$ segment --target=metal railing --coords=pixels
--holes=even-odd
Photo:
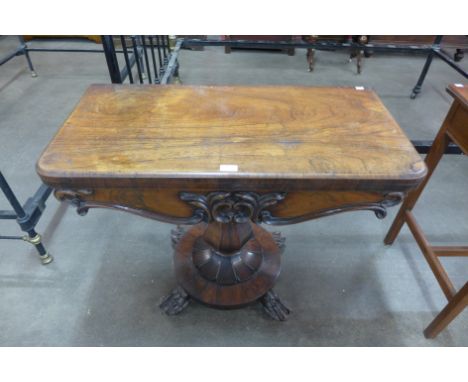
[[[124,83],[127,79],[130,84],[136,83],[161,84],[165,84],[169,83],[173,76],[177,77],[178,71],[178,65],[177,56],[183,41],[177,41],[171,48],[171,41],[168,35],[149,35],[113,36],[107,35],[102,37],[102,42],[110,77],[112,83]],[[118,59],[117,53],[122,53],[124,61],[122,66]],[[120,50],[116,50],[116,45],[120,45]]]

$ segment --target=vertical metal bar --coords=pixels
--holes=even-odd
[[[19,224],[21,219],[27,219],[26,213],[23,208],[20,204],[6,180],[0,171],[0,187],[9,202],[17,215],[17,220]],[[32,228],[27,230],[28,235],[31,240],[29,242],[34,245],[40,256],[42,264],[46,264],[50,263],[54,259],[47,252],[41,242],[40,235]]]
[[[140,61],[139,57],[138,48],[136,44],[136,40],[135,36],[131,36],[134,53],[135,57],[135,61],[137,65],[137,69],[139,78],[140,84],[143,84],[143,80],[142,73],[140,65]]]
[[[128,50],[125,39],[125,36],[122,35],[121,37],[121,41],[124,55],[125,62],[127,67],[127,71],[130,83],[132,84],[134,83],[133,79],[132,70],[130,63],[128,54]]]
[[[122,79],[120,75],[119,65],[118,62],[115,50],[114,42],[113,41],[112,36],[108,35],[102,35],[102,42],[105,56],[112,84],[113,83],[122,83]]]
[[[158,49],[159,68],[160,77],[161,75],[162,77],[163,66],[164,66],[162,57],[161,52],[161,47],[160,36],[158,35],[157,34],[156,38]]]
[[[165,35],[162,35],[161,38],[163,50],[164,62],[164,64],[167,64],[168,59],[167,58],[168,53],[167,52],[166,42]]]
[[[18,38],[22,47],[24,54],[26,58],[29,69],[32,77],[37,77],[37,75],[35,71],[31,60],[29,54],[27,46],[22,36],[19,35]]]
[[[159,84],[159,74],[157,68],[156,60],[154,50],[153,36],[149,36],[150,47],[151,51],[153,67],[154,71],[155,79],[155,83]]]
[[[152,83],[150,66],[149,65],[149,61],[147,51],[145,36],[143,34],[142,36],[142,40],[143,50],[145,61],[148,77],[148,83],[150,84]]]
[[[142,53],[143,48],[142,47],[142,37],[141,35],[137,35],[136,38],[139,55],[140,66],[143,80],[147,79],[146,78],[146,74],[144,62],[144,56]]]
[[[435,53],[434,52],[435,49],[439,49],[440,44],[443,36],[441,35],[436,36],[436,37],[432,46],[432,48],[427,57],[425,64],[419,77],[416,85],[413,89],[412,93],[410,97],[411,99],[415,99],[417,95],[421,92],[421,88],[426,76],[431,64]]]
[[[18,218],[23,218],[27,215],[26,214],[24,210],[14,194],[12,190],[1,172],[0,173],[0,187],[4,194],[7,199],[14,210]]]

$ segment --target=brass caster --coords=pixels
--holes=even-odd
[[[53,260],[53,258],[47,251],[46,254],[40,256],[41,261],[42,265],[46,265],[52,262]]]

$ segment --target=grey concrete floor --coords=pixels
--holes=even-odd
[[[397,210],[393,207],[384,221],[377,220],[372,213],[354,212],[282,228],[288,246],[283,257],[283,271],[275,290],[293,311],[288,322],[281,323],[268,320],[258,305],[239,310],[225,311],[211,309],[193,302],[186,311],[175,317],[167,317],[158,310],[158,302],[174,285],[171,260],[170,235],[171,226],[115,211],[93,210],[84,218],[52,198],[37,228],[55,259],[49,266],[41,266],[30,245],[17,241],[0,241],[0,344],[6,346],[372,346],[468,346],[468,311],[463,312],[436,340],[426,340],[421,332],[446,302],[444,297],[409,231],[405,227],[394,246],[384,247],[382,240]],[[451,98],[445,92],[446,84],[464,80],[443,62],[435,61],[418,99],[412,101],[408,97],[424,62],[424,58],[398,55],[375,55],[365,61],[362,75],[355,75],[355,65],[346,63],[346,54],[338,52],[318,52],[315,72],[308,74],[303,50],[292,57],[280,53],[240,52],[225,55],[222,48],[211,48],[201,52],[183,51],[180,56],[181,80],[187,84],[287,84],[345,86],[361,85],[374,88],[410,138],[432,139],[450,106]],[[104,56],[99,54],[33,52],[32,59],[39,77],[30,78],[24,57],[17,57],[0,68],[0,168],[22,201],[33,194],[40,182],[35,172],[35,163],[41,152],[73,108],[89,83],[109,83]],[[468,186],[468,159],[460,156],[446,156],[415,209],[415,214],[433,244],[463,244],[468,242],[468,206],[465,199]],[[456,286],[461,287],[468,278],[468,262],[464,259],[443,259]],[[33,42],[34,46],[64,46],[97,47],[91,42],[56,42]],[[17,225],[0,220],[0,233],[18,234]],[[14,45],[14,38],[0,38],[0,57]],[[0,209],[9,208],[6,200],[0,195]]]

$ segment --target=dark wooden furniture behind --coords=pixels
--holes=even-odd
[[[316,43],[322,41],[326,42],[349,43],[351,42],[363,44],[367,44],[370,36],[364,35],[347,35],[349,36],[341,35],[303,35],[302,40],[309,43]],[[368,57],[368,52],[361,49],[355,49],[353,48],[350,53],[349,62],[351,62],[353,58],[356,58],[356,62],[357,74],[361,74],[362,70],[362,60],[363,56]],[[315,49],[309,48],[308,47],[306,55],[308,66],[308,71],[311,72],[314,70],[315,58]]]
[[[432,147],[425,160],[428,168],[428,175],[418,188],[409,193],[408,197],[402,205],[385,239],[385,244],[392,244],[400,231],[402,225],[406,222],[417,242],[448,301],[446,306],[423,332],[427,338],[434,338],[468,305],[468,282],[457,292],[455,288],[438,257],[449,256],[468,256],[468,247],[447,247],[431,246],[417,222],[412,212],[414,206],[449,144],[454,141],[467,156],[468,152],[468,88],[465,84],[450,85],[447,90],[455,99],[435,139]]]
[[[259,41],[280,42],[289,42],[293,41],[294,36],[290,35],[223,35],[222,38],[228,41],[232,40],[253,41]],[[294,56],[295,52],[295,47],[288,47],[290,48],[278,49],[286,53],[290,56]],[[225,53],[227,54],[231,53],[233,48],[229,47],[230,46],[225,46]],[[262,50],[262,48],[249,48],[252,49],[258,49]],[[265,49],[271,49],[270,47]],[[242,48],[245,49],[250,49],[248,48]]]
[[[174,224],[193,225],[187,230],[173,230],[174,264],[178,288],[162,302],[161,308],[169,314],[176,314],[186,307],[190,297],[217,307],[237,307],[260,299],[271,318],[284,320],[289,311],[271,290],[280,274],[280,254],[284,246],[283,238],[264,229],[260,224],[275,225],[293,224],[345,211],[370,210],[379,218],[385,217],[387,208],[401,201],[405,193],[418,185],[427,173],[425,165],[407,138],[374,92],[360,88],[322,88],[279,86],[248,87],[196,86],[116,86],[96,85],[89,88],[76,108],[39,159],[37,170],[43,181],[56,189],[55,194],[59,199],[71,201],[82,214],[95,207],[112,208]]]

